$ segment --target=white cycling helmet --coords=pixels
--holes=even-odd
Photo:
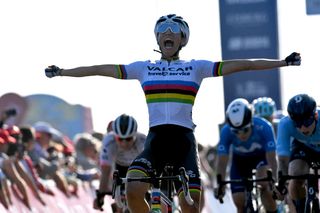
[[[112,128],[115,134],[120,138],[122,138],[122,139],[131,137],[135,135],[137,131],[137,123],[135,119],[131,116],[124,114],[123,114],[116,118],[112,124]]]
[[[276,105],[272,98],[268,97],[260,97],[258,98],[253,100],[252,104],[254,109],[254,115],[265,118],[267,118],[271,116],[275,113],[276,109]]]
[[[249,103],[246,99],[240,98],[236,98],[238,99],[233,100],[228,106],[226,113],[226,120],[229,125],[233,128],[235,128],[239,129],[246,126],[251,123],[252,123],[252,112],[251,107]]]
[[[177,33],[181,32],[183,37],[185,38],[185,42],[182,45],[182,47],[186,45],[188,43],[190,31],[189,33],[189,27],[186,21],[180,16],[178,16],[174,14],[170,14],[165,16],[160,17],[156,23],[154,30],[154,32],[157,40],[158,34],[159,33],[163,33],[167,31],[169,28],[173,33]]]

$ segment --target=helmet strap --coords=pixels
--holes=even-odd
[[[175,54],[170,58],[173,58],[169,61],[179,60],[179,53],[181,49],[181,47],[180,47]],[[161,59],[165,60],[169,60],[165,58],[164,59],[163,55],[162,55]],[[162,54],[162,52],[160,51],[155,51],[161,53]]]
[[[158,53],[162,54],[163,53],[159,50],[154,49],[152,50]]]

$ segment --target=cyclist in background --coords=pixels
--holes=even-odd
[[[96,192],[96,198],[93,205],[95,209],[102,210],[103,202],[106,192],[111,192],[110,183],[109,179],[112,179],[111,172],[114,169],[119,171],[120,177],[125,177],[127,172],[128,168],[137,155],[141,153],[143,149],[146,137],[144,134],[137,132],[138,127],[137,122],[134,117],[124,114],[123,114],[118,117],[112,123],[112,131],[106,134],[103,140],[103,147],[100,154],[100,159],[101,175],[99,188]],[[118,212],[122,212],[121,209],[118,208]]]
[[[253,100],[252,102],[254,115],[260,117],[261,117],[267,120],[271,123],[273,123],[273,116],[276,111],[276,105],[273,99],[269,97],[260,97],[258,98]]]
[[[281,115],[281,110],[277,110],[276,105],[273,99],[269,97],[260,97],[252,101],[252,105],[254,110],[254,116],[262,117],[270,122],[274,128],[275,136],[277,136],[277,130],[279,122],[282,116]],[[293,213],[295,212],[295,208],[291,198],[287,195],[285,198],[285,203],[287,203],[289,210],[289,212]]]
[[[298,94],[291,98],[288,103],[287,110],[289,115],[281,119],[278,127],[277,148],[277,152],[279,163],[279,170],[285,175],[300,175],[309,173],[310,165],[313,162],[320,164],[319,153],[320,155],[320,137],[319,114],[315,99],[306,94]],[[292,198],[298,213],[303,212],[304,210],[306,194],[305,185],[305,181],[301,180],[290,180],[288,188],[289,194]]]
[[[194,205],[188,205],[181,192],[180,203],[183,212],[199,212],[201,188],[197,146],[193,131],[195,127],[192,118],[192,110],[197,93],[204,78],[223,76],[242,71],[251,70],[265,70],[292,65],[300,65],[301,61],[300,54],[294,52],[283,60],[258,59],[254,60],[245,59],[224,61],[192,60],[185,61],[179,58],[180,50],[188,43],[190,31],[187,23],[182,17],[170,14],[159,18],[155,25],[154,33],[160,49],[161,59],[154,62],[148,61],[139,61],[128,64],[110,64],[85,67],[79,67],[71,69],[61,69],[53,64],[45,69],[46,77],[65,76],[79,77],[99,75],[122,79],[135,79],[139,81],[144,91],[149,113],[149,133],[146,142],[146,147],[129,168],[128,177],[140,177],[151,176],[149,170],[156,169],[158,173],[163,170],[164,166],[169,163],[178,168],[184,166],[190,178],[190,193],[194,201]],[[149,188],[149,184],[137,182],[130,182],[126,186],[128,203],[131,211],[139,213],[148,212],[150,208],[144,198],[146,192]],[[177,191],[182,186],[176,185]]]
[[[273,129],[270,122],[267,121],[258,117],[253,117],[251,106],[247,100],[242,98],[239,98],[232,101],[229,105],[226,112],[226,119],[227,123],[222,128],[218,145],[217,174],[221,174],[223,181],[226,176],[226,170],[229,159],[229,151],[231,147],[232,157],[230,175],[230,179],[252,178],[252,170],[256,169],[256,178],[262,178],[267,176],[267,170],[271,168],[274,175],[277,171],[277,166],[275,150],[275,141]],[[269,187],[268,183],[260,182],[261,188],[261,199],[267,213],[277,212],[277,206],[275,201],[272,197],[272,192]],[[244,186],[240,184],[231,184],[231,189],[233,200],[237,208],[238,213],[244,212],[245,201]],[[217,199],[222,197],[216,194]]]

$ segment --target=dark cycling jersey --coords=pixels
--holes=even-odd
[[[291,117],[285,116],[287,117],[282,118],[279,123],[278,126],[277,147],[277,155],[281,156],[285,156],[289,157],[291,153],[291,149],[290,147],[292,143],[293,140],[295,139],[299,141],[304,144],[311,149],[317,152],[320,152],[320,131],[319,118],[316,124],[316,128],[314,132],[311,136],[307,136],[302,133],[295,127],[293,121],[289,118]],[[319,110],[318,113],[320,113]]]

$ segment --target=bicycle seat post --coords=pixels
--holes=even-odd
[[[167,195],[168,197],[172,202],[173,198],[172,200],[173,185],[171,180],[168,180],[167,183]],[[171,176],[173,175],[173,166],[169,165],[166,165],[164,168],[164,173],[165,171],[166,175]]]

